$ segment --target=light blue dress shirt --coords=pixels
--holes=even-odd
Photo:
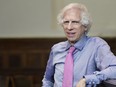
[[[76,87],[76,85],[81,78],[82,80],[83,76],[86,80],[86,87],[92,87],[93,85],[96,86],[96,84],[100,84],[100,82],[105,80],[112,79],[116,79],[116,56],[112,53],[108,44],[102,39],[98,37],[89,37],[85,35],[83,35],[80,40],[75,43],[74,46],[76,49],[73,54],[74,60],[74,72],[73,87]],[[66,55],[71,45],[68,41],[64,41],[56,44],[52,47],[49,58],[46,69],[44,77],[42,81],[43,82],[42,87],[62,87],[63,74],[64,66]]]

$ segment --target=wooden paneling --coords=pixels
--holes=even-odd
[[[45,69],[46,65],[49,55],[50,50],[53,44],[54,44],[60,41],[65,40],[63,39],[43,38],[39,38],[35,39],[31,38],[27,38],[19,39],[14,38],[12,39],[0,39],[0,70],[0,75],[4,77],[9,77],[13,79],[14,79],[14,77],[21,75],[28,78],[29,76],[33,77],[31,78],[32,80],[33,86],[36,87],[36,86],[41,87],[41,83]],[[8,81],[12,81],[14,80],[10,80]],[[13,83],[15,82],[10,82]]]
[[[45,69],[49,55],[50,50],[53,45],[58,42],[63,41],[66,39],[64,38],[17,38],[19,39],[15,38],[9,39],[5,38],[7,39],[0,39],[0,75],[4,77],[9,77],[13,79],[15,79],[16,76],[20,76],[21,75],[28,78],[31,77],[30,79],[32,80],[33,87],[37,87],[35,86],[41,87],[41,83]],[[116,56],[116,38],[104,38],[108,43],[111,47],[111,49]]]

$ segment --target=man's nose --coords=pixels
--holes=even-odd
[[[72,29],[72,22],[70,21],[67,27],[68,29]]]

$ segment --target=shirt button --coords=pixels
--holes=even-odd
[[[94,84],[95,84],[94,80],[93,83]]]
[[[88,83],[91,84],[91,82]]]

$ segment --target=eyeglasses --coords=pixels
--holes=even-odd
[[[80,21],[75,20],[71,21],[65,20],[64,22],[63,20],[63,25],[66,26],[68,26],[70,23],[72,26],[76,26],[80,25]]]

